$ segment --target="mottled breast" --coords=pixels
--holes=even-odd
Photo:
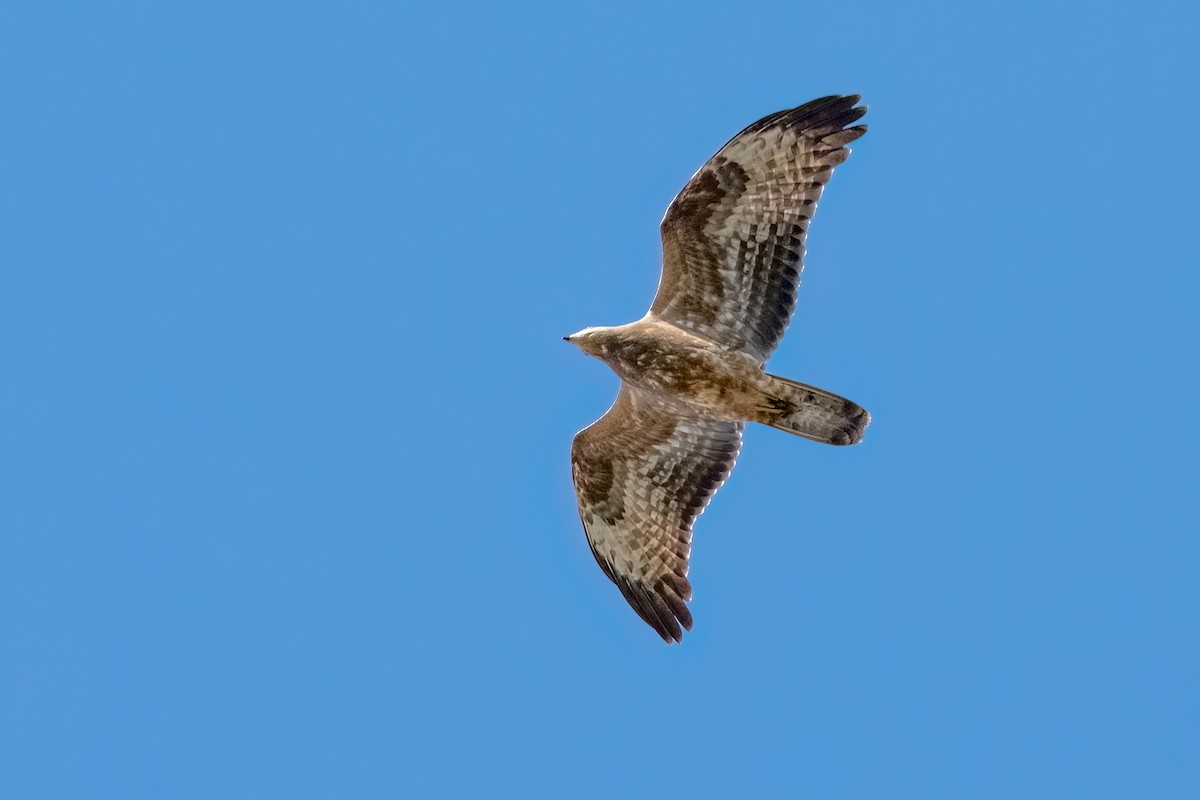
[[[715,344],[661,323],[632,329],[615,347],[610,358],[611,367],[622,379],[635,386],[661,395],[665,399],[677,400],[702,412],[722,417],[730,415],[730,404],[740,404],[742,397],[753,384],[754,373],[759,371],[753,359],[742,353],[726,350]]]

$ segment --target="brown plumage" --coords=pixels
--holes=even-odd
[[[857,96],[832,96],[765,117],[731,139],[690,180],[668,208],[661,225],[664,257],[659,289],[645,318],[623,326],[587,329],[566,339],[609,364],[623,381],[615,403],[603,417],[576,435],[572,450],[572,471],[587,539],[597,561],[637,613],[668,642],[677,642],[692,625],[688,563],[692,525],[734,466],[745,421],[760,422],[815,441],[845,445],[860,441],[870,418],[863,408],[828,392],[767,374],[762,367],[782,336],[794,307],[808,225],[826,181],[850,153],[846,145],[865,134],[866,125],[850,126],[866,113]]]

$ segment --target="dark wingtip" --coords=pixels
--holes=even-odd
[[[807,130],[812,129],[837,129],[846,128],[867,113],[867,106],[855,106],[862,98],[858,93],[849,95],[828,95],[808,102],[796,107],[771,114],[753,123],[737,135],[752,133],[778,126],[791,129]]]
[[[661,584],[658,589],[652,589],[640,583],[634,583],[623,579],[614,581],[629,604],[642,620],[648,624],[668,644],[682,643],[683,630],[692,630],[692,618],[690,612],[676,594]]]
[[[783,121],[785,125],[804,129],[829,127],[844,128],[855,122],[867,113],[867,106],[855,106],[862,99],[859,94],[843,96],[831,96],[796,107],[786,115]]]

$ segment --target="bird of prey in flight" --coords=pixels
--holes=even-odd
[[[594,557],[636,612],[668,643],[682,641],[682,630],[692,628],[688,563],[693,523],[734,466],[745,421],[761,423],[817,442],[846,446],[860,441],[871,418],[866,410],[840,396],[764,372],[764,364],[784,333],[795,304],[807,230],[817,202],[834,169],[850,155],[847,145],[866,133],[866,125],[853,125],[867,112],[858,95],[826,97],[767,116],[738,133],[701,167],[670,204],[661,223],[663,265],[657,293],[645,318],[616,327],[591,327],[565,338],[590,355],[607,362],[622,380],[615,402],[601,418],[576,435],[572,450],[572,472],[583,526]]]

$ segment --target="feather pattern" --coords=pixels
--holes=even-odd
[[[867,113],[856,95],[826,97],[764,118],[735,135],[688,182],[668,208],[661,225],[663,265],[659,287],[650,311],[665,320],[731,349],[746,352],[763,364],[783,335],[794,307],[803,263],[805,236],[818,200],[835,167],[845,161],[851,151],[845,146],[866,133],[866,125],[847,127]]]
[[[691,630],[692,618],[686,604],[692,597],[687,575],[693,522],[731,471],[740,448],[743,424],[683,414],[657,400],[654,396],[623,384],[614,405],[604,416],[576,436],[572,447],[572,472],[579,502],[580,514],[591,550],[604,573],[616,584],[635,611],[668,642],[681,642],[683,629]]]

